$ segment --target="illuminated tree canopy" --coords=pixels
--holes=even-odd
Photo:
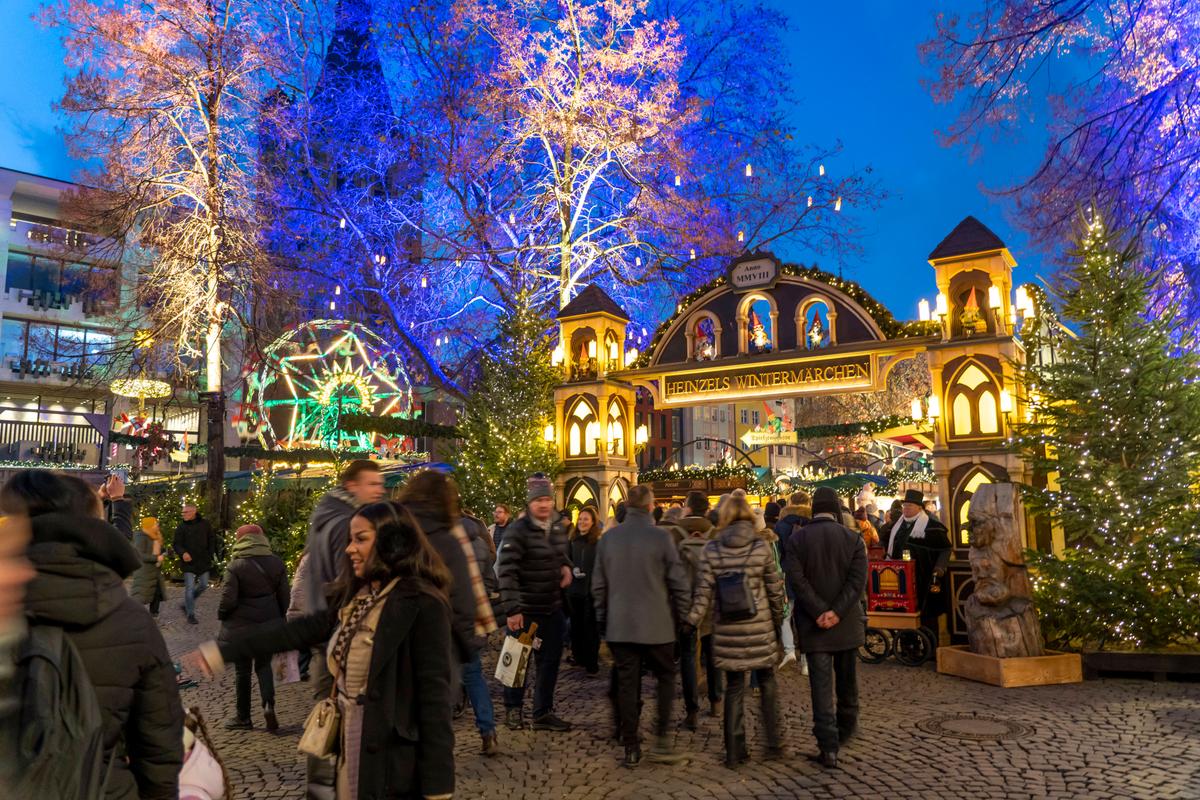
[[[936,100],[960,102],[961,116],[946,133],[947,142],[979,145],[984,134],[1008,135],[1011,126],[1043,112],[1050,138],[1042,163],[1026,178],[1003,190],[1018,200],[1014,220],[1030,232],[1036,244],[1060,256],[1059,243],[1072,240],[1079,209],[1086,204],[1105,209],[1111,225],[1140,236],[1145,268],[1158,279],[1154,288],[1163,306],[1182,301],[1191,320],[1200,315],[1200,234],[1195,199],[1200,183],[1200,143],[1194,131],[1200,116],[1200,17],[1194,3],[1160,0],[1131,3],[1107,3],[1096,0],[1049,1],[987,0],[976,13],[938,16],[936,37],[922,47],[937,72],[931,87]],[[1038,107],[1049,92],[1046,110]]]

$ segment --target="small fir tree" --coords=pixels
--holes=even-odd
[[[335,469],[326,476],[305,481],[300,478],[285,482],[275,476],[271,465],[254,472],[250,494],[238,505],[235,517],[236,523],[226,536],[226,553],[230,552],[237,528],[246,524],[257,524],[262,528],[270,543],[272,549],[286,564],[289,574],[293,574],[306,544],[309,519],[313,509],[322,496],[336,484],[334,477],[339,470]]]
[[[524,506],[526,479],[531,473],[540,472],[553,477],[560,467],[554,447],[543,439],[545,427],[554,418],[553,390],[560,380],[560,372],[551,365],[552,342],[546,337],[547,321],[530,308],[522,296],[522,302],[501,319],[496,347],[482,355],[459,426],[462,436],[461,448],[456,458],[456,475],[459,481],[464,507],[482,514],[495,503],[504,503],[515,509]]]
[[[1055,292],[1064,322],[1078,335],[1064,337],[1054,359],[1037,358],[1050,327],[1039,323],[1026,341],[1031,358],[1023,373],[1028,392],[1028,420],[1017,426],[1015,441],[1037,477],[1024,496],[1032,512],[1045,514],[1063,531],[1066,548],[1062,554],[1032,553],[1035,593],[1049,639],[1061,645],[1087,647],[1114,645],[1159,646],[1194,636],[1200,624],[1200,573],[1196,562],[1200,505],[1194,497],[1200,442],[1200,361],[1190,346],[1181,346],[1172,320],[1148,312],[1152,282],[1140,268],[1135,247],[1105,229],[1098,214],[1086,223],[1071,266],[1059,281]]]

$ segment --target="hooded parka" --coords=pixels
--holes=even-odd
[[[148,611],[127,593],[123,580],[141,565],[139,557],[123,533],[101,519],[56,512],[32,517],[33,537],[28,556],[38,571],[26,594],[26,608],[31,624],[60,626],[79,654],[95,689],[105,722],[105,749],[114,759],[106,794],[107,800],[175,800],[178,796],[178,776],[182,763],[183,711],[176,685],[174,668],[161,634]],[[130,515],[129,501],[116,501],[114,513]]]
[[[722,621],[719,608],[714,611],[713,630],[714,663],[722,670],[740,672],[773,667],[778,663],[780,652],[779,630],[784,621],[785,607],[783,580],[770,545],[760,538],[753,522],[741,520],[720,531],[704,548],[700,575],[696,586],[692,610],[688,622],[695,627],[703,620],[711,602],[715,603],[716,577],[723,573],[741,571],[755,599],[756,613],[753,618],[736,622]]]

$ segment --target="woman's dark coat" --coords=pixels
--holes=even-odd
[[[101,519],[62,513],[48,513],[31,518],[33,536],[28,555],[38,572],[26,591],[26,609],[33,625],[58,625],[77,649],[94,686],[105,721],[106,754],[115,754],[114,768],[107,785],[106,800],[175,800],[178,796],[178,776],[182,763],[183,712],[176,685],[174,668],[161,634],[148,611],[127,593],[123,580],[141,564],[126,536]],[[128,500],[114,502],[114,516],[123,514],[122,525],[127,528],[132,509]]]
[[[451,614],[446,602],[411,583],[400,582],[385,598],[375,638],[363,707],[362,745],[360,754],[358,800],[382,800],[452,793],[454,788],[454,740],[449,678],[451,667]],[[338,623],[337,609],[327,609],[316,614],[294,619],[282,626],[256,630],[218,646],[226,663],[319,645],[332,637]]]
[[[410,503],[408,507],[432,546],[438,553],[451,576],[452,581],[449,598],[452,612],[452,625],[456,656],[460,663],[471,662],[486,640],[475,635],[476,604],[468,560],[474,556],[469,554],[451,530],[453,523],[445,514],[418,503]]]
[[[594,541],[590,541],[586,535],[579,534],[568,542],[568,555],[573,565],[573,581],[565,590],[568,597],[588,599],[590,603],[592,579],[599,540],[598,536]]]
[[[222,621],[220,636],[222,640],[231,638],[239,632],[285,617],[290,600],[290,595],[286,567],[282,560],[270,552],[264,537],[263,547],[246,551],[251,555],[238,555],[238,546],[234,548],[235,557],[230,561],[224,577],[218,617]]]

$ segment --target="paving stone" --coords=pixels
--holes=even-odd
[[[671,767],[644,763],[634,771],[621,767],[622,748],[613,739],[606,677],[596,678],[564,665],[558,687],[556,713],[576,724],[571,733],[512,732],[500,725],[501,756],[483,759],[470,711],[456,722],[457,797],[514,800],[545,798],[636,800],[759,800],[800,797],[879,798],[971,797],[975,800],[1040,800],[1044,798],[1126,798],[1133,800],[1200,797],[1200,684],[1105,679],[1075,685],[1004,690],[938,674],[931,667],[913,668],[887,663],[860,666],[860,734],[841,751],[841,769],[826,772],[805,757],[814,751],[808,681],[793,667],[780,674],[780,695],[785,717],[788,758],[777,762],[758,762],[765,747],[756,698],[747,695],[747,738],[754,761],[735,772],[723,767],[721,719],[702,715],[699,731],[675,730],[675,745],[692,756],[688,763]],[[225,731],[221,726],[234,709],[233,671],[183,693],[184,702],[203,711],[238,800],[303,797],[304,761],[295,744],[312,701],[307,683],[277,687],[278,736],[262,731]],[[975,742],[931,734],[916,726],[922,719],[970,712],[1023,725],[1029,732],[1024,738]],[[199,626],[186,625],[177,607],[181,590],[173,587],[160,619],[170,651],[177,657],[218,632],[215,610],[219,592],[211,591],[198,600]],[[648,680],[642,730],[648,741],[653,702]],[[500,687],[492,686],[493,701],[502,715]],[[485,661],[486,675],[494,668],[495,646]],[[683,721],[682,701],[676,707],[677,724]]]

